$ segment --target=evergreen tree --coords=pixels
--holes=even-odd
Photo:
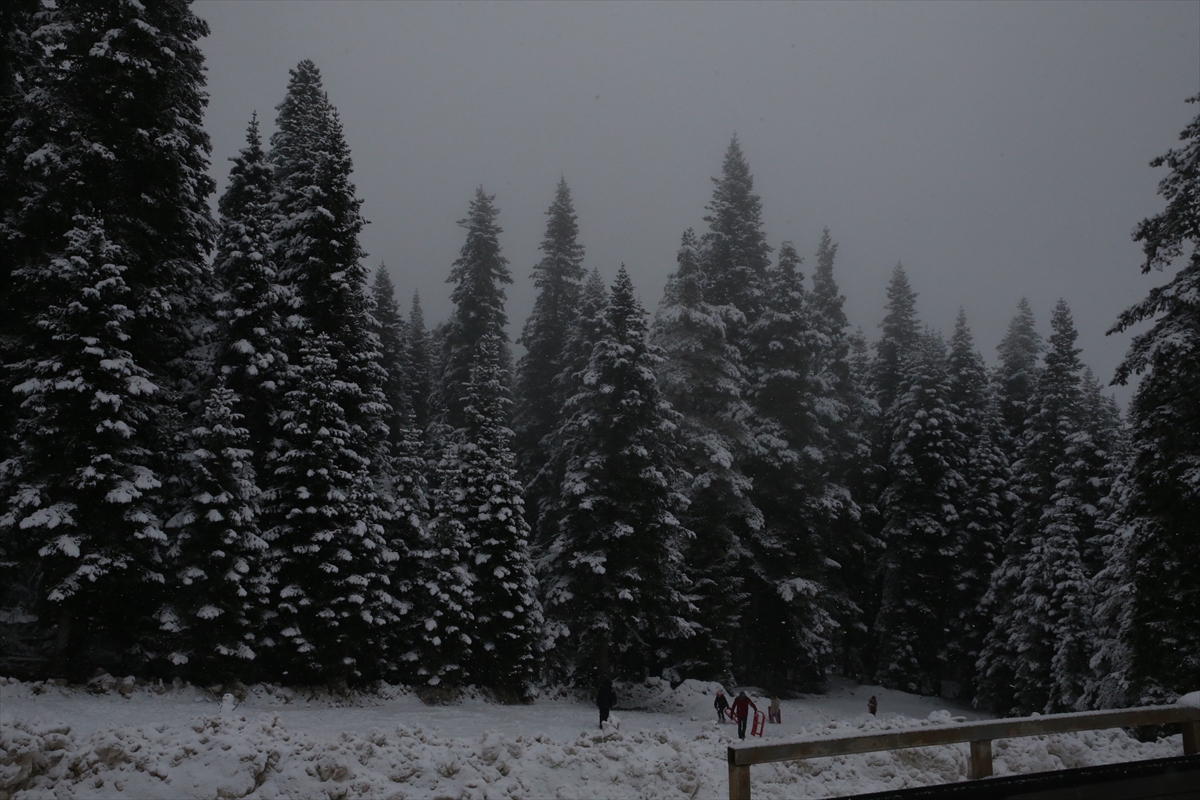
[[[882,685],[925,694],[940,694],[942,681],[947,674],[947,631],[951,610],[944,584],[957,568],[951,557],[955,541],[953,528],[960,520],[954,501],[966,489],[962,471],[963,437],[956,412],[950,401],[951,387],[945,343],[938,334],[926,332],[902,358],[895,401],[885,410],[885,421],[891,446],[887,468],[890,480],[880,499],[886,550],[883,557],[881,605],[875,625],[878,664],[876,678]]]
[[[710,225],[701,242],[701,260],[707,301],[716,307],[729,306],[740,312],[743,319],[731,319],[730,338],[736,345],[744,328],[755,321],[765,299],[764,285],[769,267],[770,246],[762,229],[761,199],[753,191],[753,179],[735,134],[723,159],[721,178],[712,178],[715,188],[705,221]]]
[[[1007,440],[1013,448],[1020,441],[1031,413],[1029,402],[1040,372],[1039,360],[1044,347],[1041,336],[1037,333],[1033,314],[1027,299],[1022,297],[1018,304],[1018,311],[1009,324],[1007,332],[997,349],[1000,361],[995,378],[1001,415]]]
[[[457,223],[467,230],[467,237],[447,281],[456,285],[450,295],[456,308],[443,338],[440,391],[446,425],[453,429],[466,427],[464,390],[469,381],[478,343],[484,336],[495,335],[501,343],[502,358],[507,362],[507,337],[504,331],[507,319],[504,307],[506,295],[502,285],[513,283],[507,260],[501,254],[498,237],[502,230],[496,222],[499,210],[494,205],[494,195],[489,195],[480,187],[470,205],[468,216]]]
[[[420,301],[419,292],[414,291],[408,323],[408,362],[412,371],[410,390],[410,404],[413,410],[415,425],[419,431],[424,431],[430,423],[430,398],[433,391],[433,382],[434,368],[432,360],[434,352],[429,333],[426,328]]]
[[[585,271],[582,266],[584,250],[577,240],[578,227],[569,189],[564,179],[560,179],[553,202],[547,212],[548,221],[545,236],[540,246],[544,256],[534,268],[532,277],[538,292],[533,310],[518,341],[527,351],[518,363],[515,398],[514,439],[521,478],[527,485],[544,465],[543,440],[558,423],[559,406],[555,404],[554,381],[563,368],[563,356],[567,338],[577,313]]]
[[[281,280],[294,294],[298,320],[287,347],[293,366],[283,414],[274,417],[272,452],[268,454],[269,505],[264,527],[278,557],[280,668],[311,678],[354,681],[370,680],[389,667],[381,650],[400,606],[389,573],[397,555],[386,543],[389,512],[379,501],[376,483],[385,477],[388,460],[388,404],[382,390],[387,378],[382,364],[358,237],[364,223],[351,179],[352,163],[336,110],[328,101],[317,67],[307,59],[292,70],[287,92],[280,106],[269,158],[274,168],[272,245]],[[344,573],[348,583],[324,577]],[[361,605],[359,617],[352,619],[354,605]],[[321,506],[308,505],[309,498],[319,498]]]
[[[812,292],[808,296],[811,320],[816,336],[814,375],[830,441],[826,459],[827,530],[823,547],[827,569],[826,584],[830,607],[841,632],[838,647],[842,675],[861,675],[863,653],[867,647],[865,614],[870,602],[870,564],[881,543],[867,534],[862,503],[870,501],[868,484],[871,468],[870,426],[876,409],[853,363],[854,343],[843,308],[845,298],[841,296],[833,273],[837,249],[826,227],[817,250]]]
[[[254,451],[253,461],[261,469],[270,446],[272,412],[282,394],[289,368],[284,346],[287,335],[284,321],[295,303],[291,291],[279,282],[272,251],[270,207],[272,192],[272,171],[262,147],[256,114],[247,129],[247,145],[232,162],[229,185],[218,203],[220,215],[214,270],[221,292],[217,304],[220,323],[217,336],[216,365],[227,387],[235,393],[234,402],[249,432],[248,446]]]
[[[881,324],[882,336],[876,344],[876,357],[872,369],[872,381],[875,397],[882,413],[886,414],[898,395],[900,384],[904,379],[902,372],[903,360],[917,347],[920,337],[920,330],[915,301],[918,295],[912,290],[902,265],[898,263],[893,271],[887,291],[886,314]]]
[[[150,4],[63,1],[36,14],[33,37],[52,57],[38,58],[16,77],[25,91],[5,101],[6,139],[3,256],[11,275],[6,304],[18,312],[6,329],[16,349],[4,354],[23,404],[16,434],[21,448],[6,464],[5,538],[22,563],[41,572],[38,608],[44,627],[57,623],[55,672],[89,672],[99,661],[112,668],[140,658],[148,635],[141,610],[156,606],[163,582],[162,484],[170,466],[187,355],[194,346],[213,230],[206,199],[214,187],[207,176],[209,141],[201,126],[205,98],[202,54],[196,43],[208,30],[182,0]]]
[[[798,255],[790,241],[780,247],[778,267],[767,274],[767,298],[757,320],[747,329],[744,344],[751,375],[749,395],[753,408],[754,451],[748,454],[748,471],[754,481],[754,498],[765,519],[761,531],[748,531],[753,553],[751,620],[775,634],[768,638],[751,635],[738,644],[742,670],[761,670],[764,678],[792,680],[813,689],[821,684],[833,650],[833,623],[829,613],[822,548],[829,530],[828,466],[824,460],[832,448],[825,405],[828,399],[827,386],[817,378],[819,335],[812,321]]]
[[[542,618],[529,549],[529,527],[525,520],[520,484],[516,478],[513,453],[508,445],[512,435],[503,423],[509,402],[498,336],[489,333],[480,340],[466,396],[467,427],[456,431],[449,474],[443,475],[438,495],[439,524],[455,527],[465,541],[463,554],[467,568],[472,572],[472,649],[467,672],[474,682],[500,691],[502,696],[528,699],[535,673],[537,644]]]
[[[993,630],[988,634],[980,660],[980,692],[977,702],[996,711],[1022,713],[1072,710],[1082,705],[1091,655],[1088,640],[1093,605],[1091,577],[1085,567],[1083,554],[1097,535],[1098,500],[1109,488],[1082,413],[1081,365],[1075,343],[1077,336],[1067,304],[1060,299],[1052,316],[1049,349],[1031,401],[1032,414],[1019,445],[1019,458],[1014,467],[1014,483],[1019,503],[1001,567],[996,571],[986,602],[993,617]]]
[[[608,290],[598,270],[593,269],[584,284],[577,316],[568,333],[564,348],[563,367],[554,380],[553,389],[556,404],[560,411],[560,420],[546,440],[546,463],[530,483],[528,493],[537,502],[532,511],[536,516],[535,551],[541,554],[557,535],[555,529],[559,517],[547,511],[556,505],[572,446],[579,432],[566,424],[569,416],[565,410],[569,400],[584,390],[588,368],[593,350],[603,333],[609,299]]]
[[[380,502],[386,512],[382,520],[389,549],[398,554],[397,562],[391,576],[393,595],[399,602],[399,609],[404,618],[393,630],[389,646],[400,658],[412,654],[413,640],[424,633],[414,629],[418,615],[414,608],[423,598],[415,586],[410,566],[426,545],[424,525],[429,516],[429,502],[421,440],[412,405],[413,368],[410,349],[411,330],[401,314],[395,297],[394,288],[385,266],[380,265],[372,286],[372,297],[385,379],[383,393],[387,406],[388,445],[385,459],[374,470]],[[401,676],[411,679],[410,670],[402,669]]]
[[[278,485],[268,509],[269,518],[277,521],[266,537],[272,546],[277,586],[277,659],[290,680],[359,683],[379,678],[389,667],[384,650],[390,628],[398,622],[399,608],[389,573],[398,556],[388,545],[367,456],[354,447],[355,439],[342,398],[346,392],[337,377],[338,366],[331,353],[328,336],[320,334],[309,339],[301,351],[295,388],[287,393],[281,418],[288,449],[279,455],[277,470]]]
[[[949,351],[950,403],[958,418],[958,431],[961,435],[960,469],[964,482],[953,502],[959,511],[951,551],[953,580],[947,588],[947,605],[950,610],[947,645],[947,675],[960,687],[958,696],[973,697],[975,668],[984,637],[991,625],[981,604],[998,561],[1007,531],[1006,500],[1009,494],[1010,473],[1008,460],[1000,444],[1003,438],[1002,422],[998,420],[998,406],[981,356],[975,348],[964,311],[960,309]]]
[[[1171,171],[1158,185],[1167,207],[1138,224],[1133,239],[1141,243],[1146,257],[1141,271],[1179,267],[1170,281],[1149,291],[1147,297],[1122,313],[1110,333],[1124,331],[1142,322],[1152,322],[1150,329],[1135,336],[1114,380],[1124,385],[1133,374],[1142,376],[1130,408],[1132,461],[1119,518],[1127,541],[1123,551],[1125,572],[1130,582],[1130,601],[1122,627],[1124,645],[1129,653],[1130,700],[1141,703],[1163,702],[1200,686],[1200,618],[1194,610],[1200,606],[1200,543],[1194,533],[1195,520],[1200,518],[1200,371],[1200,212],[1195,201],[1200,183],[1200,118],[1198,114],[1179,135],[1183,144],[1151,162],[1152,167],[1166,167]],[[1200,94],[1187,102],[1200,102]]]
[[[695,534],[686,551],[687,572],[692,582],[688,595],[699,611],[700,627],[685,645],[686,655],[676,670],[683,676],[718,680],[731,674],[731,657],[745,604],[744,573],[749,553],[743,539],[762,527],[762,516],[749,497],[751,484],[735,462],[734,453],[744,452],[751,445],[750,410],[743,397],[745,382],[738,351],[727,339],[725,322],[730,310],[718,309],[705,302],[695,236],[690,228],[683,235],[676,272],[669,278],[653,324],[652,342],[664,355],[658,369],[658,383],[664,398],[680,413],[681,467],[691,476],[686,492],[689,505],[682,522]]]
[[[241,424],[241,415],[234,410],[235,394],[220,381],[210,391],[200,424],[191,431],[191,450],[182,457],[186,466],[185,483],[192,491],[183,509],[167,522],[167,529],[175,532],[168,558],[177,570],[173,591],[157,615],[163,630],[168,631],[171,651],[166,657],[198,682],[207,683],[246,676],[246,662],[256,657],[255,646],[269,589],[266,559],[267,545],[258,532],[257,513],[259,493],[248,445],[249,433]]]
[[[580,683],[590,685],[596,675],[640,676],[675,664],[678,644],[693,633],[695,611],[686,600],[682,547],[691,535],[676,517],[686,502],[678,492],[676,428],[678,416],[661,397],[654,376],[661,359],[658,349],[648,344],[645,313],[635,297],[632,282],[622,266],[614,284],[602,334],[595,345],[579,392],[568,401],[564,438],[569,449],[564,477],[553,512],[557,516],[556,535],[542,560],[547,611],[562,659]]]

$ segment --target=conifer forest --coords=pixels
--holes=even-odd
[[[548,187],[540,262],[514,265],[504,256],[502,202],[484,186],[463,201],[459,258],[444,266],[454,310],[446,320],[426,321],[418,296],[399,296],[388,269],[367,264],[350,142],[316,63],[304,59],[292,70],[268,136],[252,116],[240,153],[211,153],[201,39],[208,28],[185,1],[11,0],[0,13],[0,360],[0,674],[85,679],[99,669],[151,678],[360,686],[386,680],[449,694],[471,685],[519,702],[540,685],[594,686],[600,677],[723,680],[789,691],[818,691],[833,674],[961,700],[1004,716],[1164,702],[1200,687],[1200,116],[1154,164],[1161,204],[1134,229],[1148,270],[1167,277],[1111,324],[1133,342],[1115,377],[1090,371],[1066,300],[1042,321],[1021,301],[998,348],[980,347],[963,312],[950,332],[932,329],[917,316],[918,287],[895,265],[878,329],[851,327],[839,287],[836,231],[824,230],[815,253],[769,238],[748,155],[734,136],[713,178],[701,226],[678,232],[677,265],[654,308],[639,301],[636,266],[590,271],[568,180]],[[508,319],[505,288],[530,279],[537,294],[528,319]],[[1104,391],[1108,381],[1137,383],[1127,410]],[[217,199],[209,164],[231,156],[227,186]]]

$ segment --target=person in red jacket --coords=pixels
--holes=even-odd
[[[732,711],[737,722],[739,739],[745,740],[747,724],[749,713],[749,709],[752,708],[757,712],[757,706],[749,699],[743,690],[732,703]]]

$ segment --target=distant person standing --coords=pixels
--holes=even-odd
[[[609,714],[616,701],[616,696],[611,679],[603,678],[600,683],[597,691],[596,704],[599,709],[599,718],[601,729],[605,723],[609,718]]]
[[[768,719],[770,723],[781,724],[781,707],[778,697],[773,697],[768,709]]]
[[[718,722],[724,722],[726,719],[726,714],[729,704],[727,699],[722,689],[718,689],[716,695],[714,702],[714,708],[716,709],[718,717]]]
[[[747,723],[749,715],[749,709],[752,708],[757,712],[757,706],[749,699],[743,690],[733,702],[732,709],[735,718],[737,722],[739,739],[744,740],[746,733]]]
[[[877,711],[877,705],[878,705],[876,696],[872,695],[868,702],[868,707],[869,713],[873,716],[875,716]]]

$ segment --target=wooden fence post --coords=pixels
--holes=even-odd
[[[974,780],[991,776],[993,772],[991,740],[970,741],[970,754],[968,772],[969,779]]]
[[[731,746],[728,750],[729,780],[729,794],[730,800],[750,800],[751,796],[750,783],[750,765],[736,765],[735,760],[735,751]]]
[[[1182,733],[1184,754],[1187,755],[1200,753],[1200,719],[1182,722]]]

